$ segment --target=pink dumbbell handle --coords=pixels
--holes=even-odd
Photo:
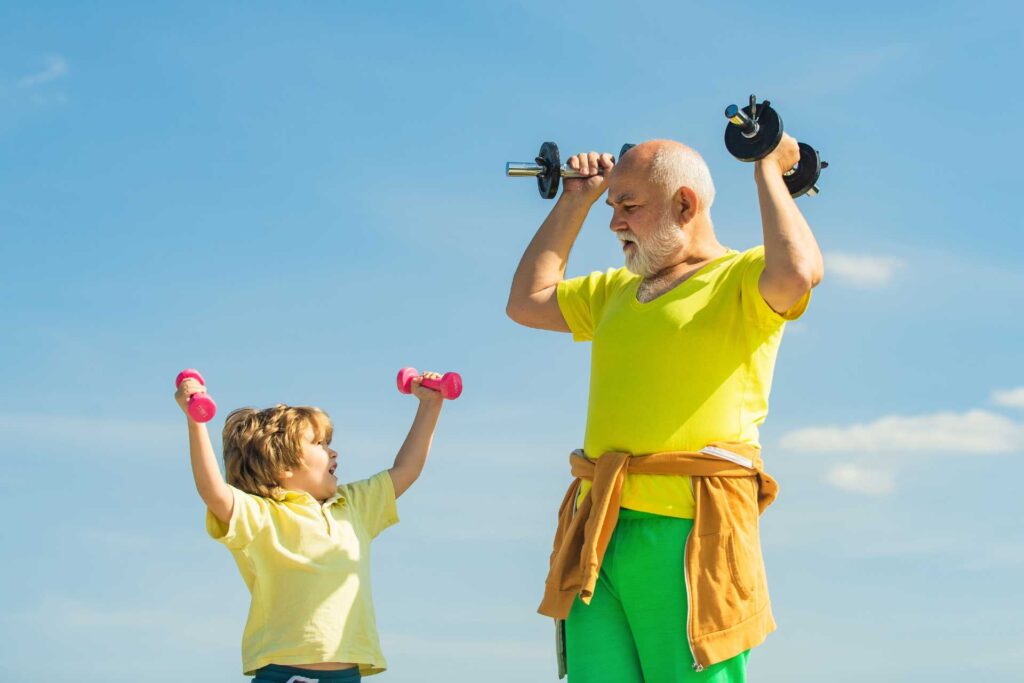
[[[190,416],[195,422],[204,423],[212,419],[216,413],[216,405],[212,398],[205,392],[199,392],[190,396],[187,408]],[[178,374],[175,382],[176,388],[180,386],[183,381],[187,379],[194,379],[201,383],[205,388],[205,382],[198,371],[192,368],[184,370]]]
[[[458,398],[462,392],[462,378],[457,372],[447,372],[440,379],[422,378],[422,386],[439,391],[444,398],[451,400]],[[399,371],[398,378],[398,388],[403,393],[411,393],[411,384],[413,379],[422,377],[414,368],[408,367]]]

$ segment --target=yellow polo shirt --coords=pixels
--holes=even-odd
[[[785,322],[799,317],[807,306],[809,294],[783,316],[775,312],[761,297],[758,282],[765,265],[763,246],[740,253],[732,249],[668,292],[645,304],[636,300],[641,277],[622,268],[562,281],[557,288],[558,303],[575,341],[592,341],[589,400],[583,450],[591,458],[613,451],[638,455],[666,451],[698,451],[714,440],[758,444],[758,428],[766,416],[774,366]],[[629,475],[623,486],[621,507],[681,518],[693,518],[695,505],[688,476]],[[584,482],[581,497],[590,487]]]
[[[370,541],[383,530],[398,521],[393,483],[387,470],[365,480],[339,486],[336,494],[322,505],[308,493],[289,491],[280,502],[233,489],[234,503],[231,520],[226,526],[207,510],[206,527],[210,536],[228,547],[251,594],[251,604],[242,643],[243,671],[247,676],[267,664],[290,665],[329,662],[357,662],[362,675],[377,674],[386,668],[377,633],[371,595]]]

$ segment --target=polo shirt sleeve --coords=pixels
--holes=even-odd
[[[375,537],[385,529],[399,521],[397,513],[395,491],[389,471],[383,471],[367,479],[347,484],[342,491],[350,507],[358,516],[372,538]]]
[[[781,314],[775,311],[765,300],[760,290],[759,281],[765,267],[764,246],[758,246],[743,253],[743,266],[741,285],[741,302],[744,312],[748,319],[765,328],[777,328],[786,322],[795,320],[802,316],[807,307],[811,295],[809,291],[795,304],[787,311]]]
[[[207,509],[206,518],[206,529],[210,537],[233,549],[241,549],[248,545],[269,523],[269,503],[265,498],[247,493],[229,485],[233,496],[233,507],[231,517],[228,524],[224,524],[211,512]]]
[[[578,342],[591,341],[596,324],[600,321],[607,298],[612,271],[602,272],[594,272],[588,275],[564,280],[558,283],[556,291],[558,303],[563,316],[573,336],[573,340]]]

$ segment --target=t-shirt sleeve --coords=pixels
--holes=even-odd
[[[594,272],[588,275],[561,281],[557,286],[556,293],[559,306],[565,320],[572,333],[575,342],[592,341],[595,326],[599,321],[607,299],[608,285],[612,271],[604,272]]]
[[[233,496],[233,507],[230,520],[226,525],[207,509],[206,516],[206,529],[210,537],[233,549],[245,548],[269,522],[269,502],[264,498],[244,492],[234,487],[229,486]]]
[[[390,474],[385,470],[367,479],[347,484],[341,490],[351,508],[358,516],[372,537],[376,537],[380,532],[399,521],[396,505],[395,491]]]
[[[797,320],[806,310],[811,295],[810,290],[795,304],[788,310],[781,314],[775,311],[766,301],[760,291],[759,281],[765,267],[764,246],[758,246],[744,253],[743,257],[746,262],[743,267],[741,290],[741,302],[746,316],[762,327],[779,327],[787,321]]]

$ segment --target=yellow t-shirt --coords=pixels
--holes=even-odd
[[[774,366],[785,321],[798,318],[806,308],[810,293],[783,316],[775,312],[761,296],[757,282],[764,268],[764,249],[760,246],[741,253],[732,249],[668,292],[645,304],[635,298],[642,278],[623,268],[562,281],[557,288],[558,303],[575,341],[592,341],[591,375],[584,450],[590,458],[614,451],[641,454],[670,451],[698,451],[712,441],[731,441],[758,444],[758,427],[765,419]],[[688,476],[629,475],[622,490],[621,507],[674,517],[693,518],[695,504]],[[581,496],[590,488],[585,481]]]
[[[205,524],[209,535],[229,547],[252,597],[242,645],[243,671],[247,676],[267,664],[290,665],[329,662],[357,662],[362,675],[377,674],[386,668],[377,633],[371,594],[370,571],[370,541],[383,530],[398,521],[393,483],[386,470],[366,480],[339,486],[336,494],[322,505],[306,492],[288,491],[280,502],[233,489],[234,503],[231,520],[226,526],[208,511]]]

